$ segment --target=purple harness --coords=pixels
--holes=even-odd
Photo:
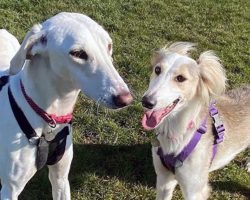
[[[168,154],[164,155],[164,154],[161,147],[158,148],[157,154],[158,154],[163,165],[168,169],[174,173],[175,173],[175,168],[181,167],[186,158],[190,155],[200,140],[202,135],[206,133],[207,129],[206,125],[207,123],[208,116],[206,116],[200,126],[195,132],[191,140],[177,156],[175,156],[172,154]],[[225,129],[222,121],[219,116],[218,111],[215,107],[215,103],[214,102],[210,104],[209,109],[210,116],[212,117],[213,121],[214,145],[213,143],[213,145],[211,162],[212,162],[216,154],[217,150],[217,145],[222,142],[223,142]]]

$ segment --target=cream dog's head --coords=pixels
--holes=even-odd
[[[179,112],[186,106],[190,105],[191,102],[196,101],[207,105],[211,99],[220,94],[224,91],[226,78],[225,77],[224,70],[220,63],[218,58],[210,51],[202,53],[197,61],[189,57],[188,54],[194,48],[194,44],[185,42],[177,42],[156,52],[152,60],[152,66],[153,70],[148,90],[144,94],[142,101],[143,106],[147,109],[143,117],[142,124],[144,128],[149,130],[155,128],[168,116]]]

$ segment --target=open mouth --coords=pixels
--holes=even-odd
[[[149,110],[144,113],[142,120],[142,125],[145,130],[151,130],[155,128],[156,128],[157,125],[159,125],[163,118],[167,116],[176,106],[180,100],[180,98],[178,98],[171,103],[171,104],[164,108],[159,110]]]

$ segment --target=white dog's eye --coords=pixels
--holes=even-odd
[[[183,82],[187,79],[183,76],[181,75],[177,75],[179,76],[176,76],[175,80],[178,82]]]
[[[160,66],[156,66],[155,69],[155,74],[158,75],[161,73],[161,67]]]
[[[86,60],[88,59],[88,54],[83,50],[73,50],[69,52],[70,55],[74,57]]]

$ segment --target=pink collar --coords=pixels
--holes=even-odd
[[[37,105],[27,94],[23,85],[22,81],[20,79],[20,84],[22,92],[26,100],[33,110],[42,118],[52,127],[55,127],[57,123],[58,124],[63,124],[70,123],[72,119],[72,113],[70,113],[66,115],[61,116],[57,116],[54,114],[49,114]]]

